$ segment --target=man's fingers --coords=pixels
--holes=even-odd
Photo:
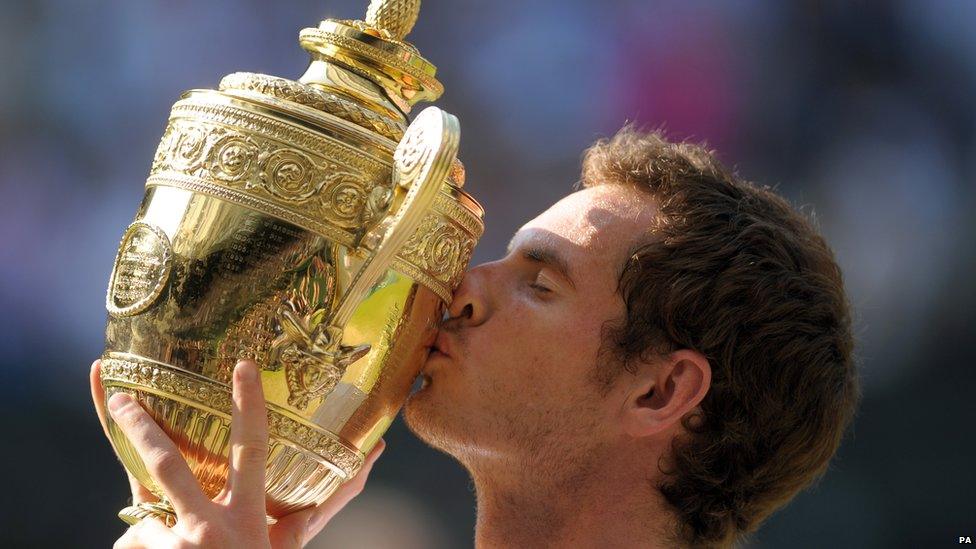
[[[174,443],[134,398],[124,393],[118,393],[109,398],[108,407],[113,418],[141,457],[148,471],[164,492],[179,516],[187,516],[208,506],[211,502],[203,493],[183,457]]]
[[[307,534],[307,528],[311,520],[315,515],[317,508],[313,507],[304,509],[279,518],[276,524],[269,528],[269,537],[272,547],[279,549],[299,549],[303,547],[308,539]]]
[[[129,528],[113,545],[113,549],[142,549],[151,547],[168,546],[174,547],[178,545],[179,538],[159,520],[148,516]]]
[[[361,492],[364,487],[373,466],[385,449],[386,444],[384,439],[380,439],[366,458],[363,466],[358,473],[338,490],[337,494],[343,493],[343,490],[354,493],[350,499]]]
[[[101,369],[100,360],[95,360],[90,370],[90,385],[94,406],[105,435],[114,449],[115,445],[108,433],[107,420],[107,414],[104,396],[104,389],[101,380]],[[126,470],[127,475],[134,504],[157,501],[156,497],[144,487]]]
[[[341,486],[333,495],[317,508],[309,521],[304,539],[310,539],[319,533],[331,519],[353,499],[362,492],[372,467],[381,455],[386,445],[384,439],[380,439],[371,451],[357,475]]]
[[[255,511],[265,512],[265,479],[268,455],[267,413],[260,378],[260,373],[256,364],[250,361],[241,361],[235,368],[233,376],[233,407],[230,440],[230,470],[228,480],[231,505],[240,505]]]
[[[385,447],[385,442],[380,440],[367,457],[362,468],[355,478],[347,482],[334,494],[322,504],[316,507],[296,512],[279,518],[277,523],[269,529],[269,533],[273,547],[301,547],[309,540],[320,532],[333,516],[341,510],[350,501],[361,492],[367,477],[373,465],[380,455]]]
[[[100,376],[100,360],[95,360],[90,369],[90,387],[93,401],[96,412],[106,437],[110,439],[107,424],[107,415],[105,407],[104,395],[104,391]]]

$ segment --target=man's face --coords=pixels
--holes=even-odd
[[[645,238],[657,210],[653,200],[639,191],[616,185],[605,185],[572,193],[523,226],[515,235],[504,258],[478,266],[468,271],[450,307],[450,319],[445,323],[423,369],[426,385],[410,397],[404,412],[409,426],[429,443],[468,463],[475,459],[527,460],[578,455],[620,433],[613,424],[618,411],[593,377],[596,368],[613,366],[598,364],[604,323],[622,319],[626,309],[617,289],[619,273],[632,247]]]

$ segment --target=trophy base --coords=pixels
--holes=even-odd
[[[127,524],[134,525],[146,518],[151,517],[159,520],[164,523],[167,527],[171,527],[175,525],[177,521],[177,517],[171,504],[163,498],[159,502],[145,502],[129,506],[124,508],[118,513],[118,517]],[[269,526],[275,524],[278,520],[270,516],[266,516],[266,521]]]

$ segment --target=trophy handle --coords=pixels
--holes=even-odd
[[[389,267],[395,256],[417,229],[424,217],[431,209],[434,201],[457,155],[460,135],[459,123],[456,117],[432,105],[423,110],[410,125],[395,151],[393,180],[395,188],[408,189],[403,202],[394,215],[382,222],[363,237],[360,246],[372,251],[340,299],[337,307],[329,322],[329,331],[338,330],[337,337],[348,322],[362,300]]]
[[[274,359],[284,364],[289,390],[288,403],[303,409],[312,398],[330,391],[339,381],[348,367],[368,353],[371,348],[368,344],[347,346],[342,344],[344,330],[359,305],[379,280],[383,277],[395,258],[429,212],[456,158],[459,141],[459,124],[457,118],[435,107],[428,107],[418,115],[408,128],[394,153],[393,185],[395,193],[403,197],[397,210],[364,235],[358,243],[358,248],[366,258],[341,296],[327,321],[310,328],[306,321],[285,308],[280,311],[279,321],[285,334],[282,340],[292,344],[276,346]]]

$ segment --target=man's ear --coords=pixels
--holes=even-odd
[[[680,422],[681,418],[696,408],[708,392],[711,381],[711,370],[709,362],[701,353],[683,348],[642,366],[634,378],[622,411],[624,432],[634,437],[651,436],[662,432]]]

